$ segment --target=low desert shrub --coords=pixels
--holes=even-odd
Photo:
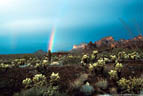
[[[91,95],[94,91],[94,89],[88,82],[80,88],[80,92],[84,93],[86,96],[91,96]]]

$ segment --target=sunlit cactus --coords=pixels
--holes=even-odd
[[[133,53],[129,53],[129,58],[133,60],[140,59],[141,57],[138,52],[131,52]]]
[[[143,88],[143,79],[141,78],[136,78],[135,77],[128,79],[122,78],[118,81],[117,82],[118,86],[120,86],[123,91],[124,89],[124,92],[126,92],[130,93],[128,92],[136,94],[140,92]]]
[[[11,65],[2,63],[0,64],[0,68],[4,68],[5,69],[14,67],[16,65],[12,64]]]
[[[91,61],[94,62],[98,59],[97,58],[98,51],[96,50],[95,49],[91,55]]]
[[[134,77],[130,79],[131,85],[131,91],[139,92],[140,91],[143,89],[143,78],[136,78]]]
[[[110,59],[105,57],[104,58],[105,63],[106,62],[110,62]]]
[[[126,92],[130,92],[131,87],[130,86],[131,83],[130,80],[124,79],[126,78],[122,78],[118,81],[117,82],[118,86],[120,86],[122,90],[125,90]]]
[[[95,67],[91,64],[89,64],[89,71],[92,72],[94,68]]]
[[[93,64],[94,69],[95,68],[99,65],[98,64],[97,62]]]
[[[89,56],[87,55],[83,55],[81,62],[84,66],[85,65],[88,63],[89,63]]]
[[[8,68],[11,67],[7,64],[1,63],[0,66],[0,68]]]
[[[103,59],[99,59],[96,63],[90,64],[89,65],[89,69],[90,71],[93,70],[101,72],[103,72],[105,64],[105,61]]]
[[[48,64],[48,61],[47,60],[43,60],[42,63],[44,65]]]
[[[32,87],[32,82],[31,78],[27,78],[23,80],[22,83],[25,87],[26,88]]]
[[[111,60],[114,61],[117,59],[116,55],[110,55]]]
[[[118,53],[118,58],[119,58],[123,59],[125,54],[127,54],[123,51]]]
[[[124,57],[125,61],[127,59],[129,59],[129,55],[127,54],[125,54]]]
[[[114,79],[114,80],[118,79],[117,71],[116,70],[112,70],[109,72],[110,78],[110,79]]]
[[[71,55],[69,55],[68,58],[73,58],[73,56]]]
[[[32,81],[33,79],[34,86],[38,87],[43,86],[47,84],[47,80],[45,76],[45,75],[40,74],[36,74],[33,78]]]
[[[39,68],[41,65],[42,64],[36,63],[35,66],[35,68]]]
[[[98,53],[97,49],[96,51],[95,49],[93,52],[93,55],[97,55]]]
[[[122,63],[118,63],[115,65],[115,69],[117,72],[121,72],[122,68],[123,68],[123,64]]]
[[[53,83],[57,82],[60,78],[59,73],[55,73],[53,71],[50,77],[50,82]]]
[[[101,58],[97,61],[98,65],[98,66],[103,67],[104,67],[105,63],[106,62],[102,59],[104,58]]]

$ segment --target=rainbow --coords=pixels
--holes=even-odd
[[[55,32],[55,27],[53,27],[51,32],[50,39],[48,47],[48,51],[49,50],[52,52],[54,40]]]

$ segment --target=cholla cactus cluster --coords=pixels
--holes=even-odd
[[[43,60],[42,63],[42,65],[44,65],[48,64],[48,60]]]
[[[53,71],[50,77],[50,82],[52,83],[57,82],[60,78],[59,73],[55,73]]]
[[[93,52],[91,56],[91,59],[93,64],[90,63],[88,66],[90,72],[92,72],[94,70],[99,71],[103,71],[104,67],[107,61],[108,63],[109,61],[109,59],[107,58],[101,58],[97,59],[97,57],[98,51],[97,50],[93,51]],[[95,63],[95,61],[96,61],[96,62]]]
[[[22,81],[22,83],[25,87],[26,88],[32,87],[32,82],[31,78],[26,78],[26,79]]]
[[[45,75],[40,74],[36,74],[31,80],[31,78],[27,78],[24,80],[22,82],[25,87],[25,88],[32,87],[32,86],[39,87],[43,86],[47,84],[47,80],[45,76]]]
[[[111,61],[109,58],[104,57],[105,64],[106,63],[107,63]]]
[[[90,72],[92,72],[94,68],[93,64],[89,64],[89,66],[88,67]]]
[[[140,57],[139,53],[135,52],[131,52],[133,53],[128,54],[130,58],[130,59],[137,60],[135,59],[140,59]]]
[[[116,61],[117,57],[116,55],[110,55],[111,61]]]
[[[97,55],[98,53],[97,49],[96,51],[95,49],[93,52],[93,55]]]
[[[91,55],[91,58],[92,62],[95,62],[97,58],[98,51],[96,50],[95,49]]]
[[[125,91],[130,92],[130,80],[124,79],[126,78],[122,78],[117,82],[118,84],[118,86],[120,86],[122,90],[127,90]]]
[[[122,68],[123,68],[123,64],[122,63],[118,63],[115,65],[115,69],[117,72],[121,72]]]
[[[45,75],[40,74],[36,74],[33,78],[32,80],[34,84],[34,86],[43,86],[47,84],[47,80],[45,76]]]
[[[110,78],[115,80],[118,79],[117,71],[116,70],[112,70],[109,72]]]
[[[68,58],[73,58],[73,56],[71,55],[69,55]]]
[[[123,59],[128,58],[128,54],[127,56],[126,52],[123,51],[118,53],[118,58]]]
[[[42,60],[42,62],[41,63],[37,63],[35,64],[35,68],[44,67],[48,65],[48,60]]]
[[[104,67],[105,63],[104,59],[102,58],[101,58],[97,61],[97,65],[100,67]]]
[[[141,57],[141,55],[137,52],[135,52],[127,53],[123,51],[124,52],[119,52],[118,54],[118,58],[125,60],[130,59],[134,60],[142,58]]]
[[[105,62],[103,58],[101,58],[95,63],[91,64],[90,63],[88,67],[90,72],[94,70],[102,71],[100,69],[104,68],[105,64]]]
[[[0,68],[4,68],[5,69],[14,67],[14,65],[13,64],[9,65],[11,64],[7,64],[1,63],[0,66]]]
[[[20,58],[22,59],[17,59],[13,60],[14,63],[18,65],[25,64],[26,63],[26,59],[24,58]]]
[[[143,78],[134,78],[136,77],[130,79],[131,83],[131,91],[139,91],[143,89]]]
[[[81,62],[84,66],[85,65],[88,63],[89,63],[89,56],[87,55],[83,55]]]
[[[130,78],[129,80],[124,78],[122,78],[118,81],[117,82],[118,86],[120,86],[123,91],[124,89],[124,93],[125,92],[131,93],[138,92],[143,89],[143,79],[141,78],[137,78],[133,77],[135,78]]]

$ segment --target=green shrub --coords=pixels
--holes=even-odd
[[[36,88],[38,87],[33,87],[29,89],[25,90],[20,91],[22,92],[16,93],[12,96],[69,96],[65,93],[60,93],[57,86],[53,86],[55,87],[51,86],[47,87],[43,86],[44,87],[40,87]]]
[[[103,89],[107,89],[108,85],[108,81],[106,80],[101,80],[99,81],[95,84],[95,85],[100,88]]]
[[[88,82],[80,88],[80,91],[84,93],[85,95],[90,96],[91,96],[91,95],[94,91],[94,89]]]

